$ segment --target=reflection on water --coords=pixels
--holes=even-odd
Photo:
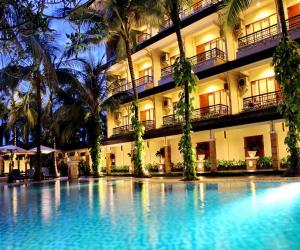
[[[2,242],[12,242],[10,246],[3,249],[36,249],[45,242],[51,242],[47,249],[60,249],[68,246],[72,249],[182,249],[249,249],[279,249],[284,242],[286,249],[299,249],[300,245],[299,231],[300,223],[299,217],[300,193],[300,183],[257,183],[253,182],[229,183],[170,184],[166,183],[136,182],[131,179],[125,180],[114,180],[108,181],[102,179],[98,181],[76,182],[59,182],[18,186],[0,187],[0,232],[3,238]]]

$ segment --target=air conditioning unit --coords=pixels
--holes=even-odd
[[[246,76],[239,78],[238,82],[238,86],[240,89],[244,89],[248,84],[248,77]]]
[[[165,52],[163,54],[162,52],[161,58],[161,62],[168,62],[170,57],[169,58],[169,53]]]
[[[172,105],[172,101],[171,98],[164,98],[163,104],[163,108],[168,109],[169,107],[170,109]]]

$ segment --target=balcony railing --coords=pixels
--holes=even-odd
[[[148,87],[153,87],[153,81],[152,76],[146,76],[136,79],[136,83],[138,90],[138,92],[142,92],[143,91]],[[127,82],[127,81],[125,78],[117,83],[115,87],[112,88],[112,93],[113,95],[124,91],[132,91],[132,86],[131,82]]]
[[[181,20],[202,10],[210,6],[218,3],[222,1],[223,0],[202,0],[195,3],[191,6],[181,11],[180,12],[180,18]],[[167,19],[162,25],[159,31],[161,31],[171,26],[172,26],[172,21],[169,19]]]
[[[189,58],[189,60],[193,65],[197,65],[205,61],[209,60],[213,58],[219,58],[225,60],[225,52],[224,52],[217,48],[213,48],[213,49],[206,51],[195,56]]]
[[[245,110],[254,109],[271,106],[276,105],[282,102],[282,98],[279,90],[274,92],[272,92],[264,94],[257,95],[246,98],[243,99],[243,109]]]
[[[274,24],[274,25],[268,27],[250,34],[245,36],[238,39],[238,43],[239,47],[241,47],[256,43],[265,39],[278,35],[280,31],[278,24]],[[298,15],[294,17],[286,20],[287,28],[290,30],[300,25],[300,15]]]
[[[212,105],[210,106],[197,109],[194,110],[191,117],[191,120],[194,121],[205,119],[209,119],[227,115],[229,111],[229,107],[227,105],[219,104],[215,104],[217,105]],[[177,124],[182,122],[182,118],[178,117],[178,116],[174,114],[172,115],[164,116],[163,119],[163,126],[168,126]]]
[[[195,66],[196,66],[204,62],[213,58],[221,58],[219,59],[225,60],[226,59],[225,52],[217,48],[212,48],[214,49],[209,50],[192,57],[188,58],[189,61]],[[161,70],[161,77],[164,77],[173,74],[173,65],[171,65],[166,67]]]
[[[113,135],[120,135],[127,134],[133,131],[132,125],[123,125],[125,126],[121,126],[119,127],[113,128]],[[154,120],[145,120],[147,121],[142,121],[142,123],[144,126],[146,131],[149,130],[154,129],[155,127],[155,125]]]

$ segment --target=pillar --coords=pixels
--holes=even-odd
[[[211,172],[215,172],[217,171],[217,167],[216,150],[216,142],[214,134],[211,130],[210,132],[209,147],[209,158],[211,162]]]
[[[109,175],[111,174],[111,156],[110,152],[108,153],[106,153],[106,174]]]
[[[171,164],[172,166],[171,159],[171,146],[169,145],[165,145],[164,148],[165,157],[164,161],[165,165],[165,173],[170,174],[171,172]]]
[[[272,165],[274,170],[278,170],[279,168],[279,164],[278,147],[278,136],[275,129],[274,122],[275,121],[271,121],[270,128],[270,135],[271,149],[272,161]]]
[[[271,145],[272,163],[272,165],[274,170],[278,170],[279,169],[279,165],[278,148],[278,136],[276,132],[275,131],[271,131],[270,133]]]
[[[78,165],[79,161],[77,160],[70,160],[68,163],[68,177],[71,181],[72,180],[78,179],[79,176],[78,171]]]

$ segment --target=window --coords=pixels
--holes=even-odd
[[[273,25],[277,24],[277,15],[275,14],[270,15],[270,16],[257,21],[246,25],[246,35],[248,35],[261,30],[269,27]]]
[[[141,78],[147,76],[152,76],[152,67],[147,67],[149,68],[146,68],[142,70],[139,71],[139,78]]]
[[[274,77],[269,77],[267,78],[259,79],[251,82],[251,95],[254,96],[273,92],[278,91],[278,85]]]
[[[124,126],[129,125],[129,117],[127,114],[126,116],[122,116],[122,125]]]

